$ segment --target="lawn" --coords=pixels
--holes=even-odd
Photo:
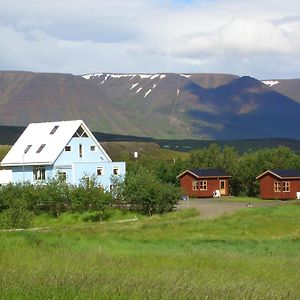
[[[138,221],[119,223],[111,221],[106,223],[74,222],[64,226],[54,226],[50,229],[39,232],[0,232],[0,299],[299,299],[300,257],[300,206],[292,204],[282,206],[258,208],[240,211],[235,214],[209,220],[201,220],[194,209],[184,210],[160,216],[138,218]]]

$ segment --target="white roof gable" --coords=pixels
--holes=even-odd
[[[4,158],[1,163],[2,166],[24,165],[50,165],[54,163],[57,158],[76,132],[79,127],[82,126],[89,137],[91,137],[103,153],[108,161],[112,161],[110,158],[98,142],[82,120],[75,120],[73,121],[47,122],[41,123],[30,123],[28,126]],[[43,146],[43,148],[39,153],[38,149]],[[52,130],[56,132],[51,134]],[[58,129],[54,130],[55,126]]]

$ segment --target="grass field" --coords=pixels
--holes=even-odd
[[[0,232],[0,299],[299,299],[300,257],[300,205],[289,205],[240,211],[236,214],[211,220],[200,220],[195,210],[184,210],[162,216],[145,217],[133,222],[116,223],[112,222],[103,224],[78,222],[71,225],[55,226],[51,229],[39,232]]]

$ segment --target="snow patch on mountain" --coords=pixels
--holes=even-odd
[[[147,95],[153,90],[151,89],[150,89],[145,93],[144,98],[148,96]]]
[[[100,73],[96,73],[94,74],[88,74],[82,75],[82,77],[88,80],[89,79],[92,77],[99,77],[104,74]]]
[[[107,74],[104,79],[101,83],[101,85],[106,81],[109,76],[108,74]]]
[[[187,78],[188,78],[192,75],[188,74],[180,74],[180,76]]]
[[[136,83],[132,85],[130,89],[131,90],[137,86],[139,84],[137,83]]]
[[[264,83],[264,84],[269,86],[272,87],[274,85],[279,84],[279,81],[275,80],[265,80],[261,82]]]
[[[91,74],[86,74],[81,76],[86,79],[88,79],[87,80],[92,78],[93,77],[99,77],[105,74],[107,79],[110,77],[116,79],[131,77],[130,80],[131,80],[135,77],[139,77],[142,79],[150,79],[152,80],[159,77],[161,79],[165,78],[166,76],[166,74],[144,74],[126,73],[122,74],[112,73],[95,73]]]

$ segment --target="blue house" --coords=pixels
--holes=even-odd
[[[53,178],[59,174],[70,184],[78,185],[84,176],[95,176],[98,183],[102,185],[105,189],[110,190],[112,178],[118,176],[123,177],[125,174],[125,162],[113,162],[82,120],[69,121],[36,123],[30,123],[23,133],[4,158],[1,163],[6,172],[11,172],[11,177],[9,181],[14,183],[35,182],[45,181]]]

